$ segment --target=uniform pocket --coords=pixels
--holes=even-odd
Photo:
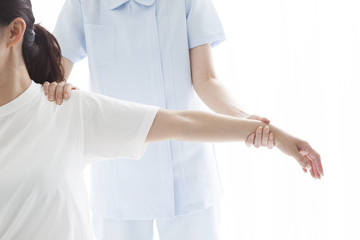
[[[113,26],[96,25],[88,24],[84,25],[87,50],[88,55],[89,63],[94,66],[105,66],[111,64],[115,61],[116,57],[116,28]]]

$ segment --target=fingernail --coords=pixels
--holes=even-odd
[[[265,126],[264,131],[265,133],[269,133],[269,127],[267,126]]]
[[[60,105],[61,99],[57,98],[56,102],[58,105],[59,103]]]
[[[68,99],[69,97],[68,93],[67,95],[66,93],[64,96],[65,99]]]
[[[54,99],[51,95],[49,98],[50,101],[54,101]]]

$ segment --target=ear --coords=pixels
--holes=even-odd
[[[7,26],[9,33],[7,43],[7,47],[13,47],[23,39],[23,36],[26,29],[26,25],[25,21],[21,18],[16,18]]]

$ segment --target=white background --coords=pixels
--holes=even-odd
[[[217,144],[219,166],[225,191],[222,204],[221,239],[225,240],[271,240],[360,239],[360,178],[359,174],[360,164],[360,129],[359,91],[360,69],[360,18],[358,0],[250,0],[214,0],[227,35],[227,41],[214,49],[214,60],[219,78],[224,82],[233,96],[246,111],[268,117],[272,123],[309,142],[321,154],[325,172],[325,177],[321,181],[312,179],[309,174],[304,174],[295,160],[283,155],[277,150],[246,148],[243,143]],[[52,30],[64,0],[32,0],[36,20]],[[83,89],[87,89],[88,72],[86,62],[85,60],[75,68],[70,81]]]

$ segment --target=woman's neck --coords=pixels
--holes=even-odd
[[[22,94],[31,84],[31,80],[27,71],[25,64],[22,62],[16,64],[10,60],[3,66],[1,66],[0,73],[0,107],[12,101]]]

